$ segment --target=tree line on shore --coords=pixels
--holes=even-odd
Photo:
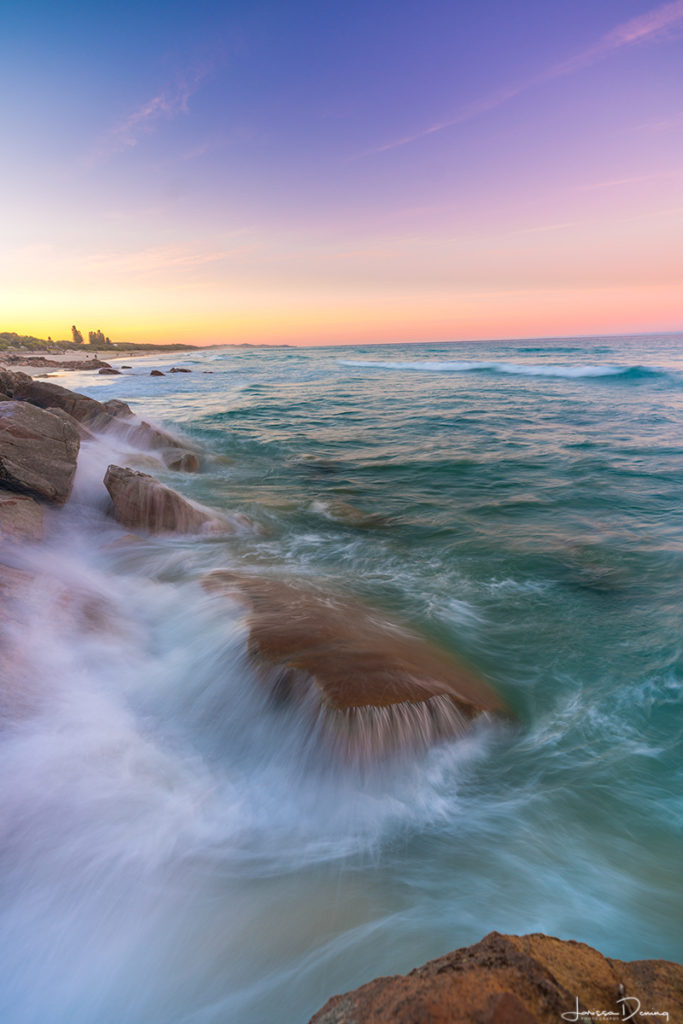
[[[158,351],[187,350],[197,346],[182,344],[155,345],[150,343],[115,343],[100,330],[88,331],[88,341],[86,342],[81,331],[74,324],[71,329],[72,339],[53,340],[49,335],[47,339],[6,331],[0,333],[0,352],[51,352],[82,349],[92,351],[104,349],[110,351],[117,348],[133,351]]]

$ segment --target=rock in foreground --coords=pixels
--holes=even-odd
[[[62,505],[70,494],[75,473],[80,442],[78,431],[68,422],[43,410],[19,401],[5,401],[0,404],[0,484],[9,489],[42,497]]]
[[[152,476],[126,468],[110,465],[103,480],[113,502],[115,519],[123,525],[132,529],[141,529],[154,533],[165,532],[196,533],[226,529],[224,525],[211,512],[193,504],[176,492],[162,484]]]
[[[475,945],[457,950],[404,975],[380,978],[348,994],[333,997],[312,1019],[309,1024],[490,1024],[559,1024],[563,1021],[634,1020],[683,1021],[683,966],[657,959],[629,962],[608,959],[588,945],[535,934],[524,936],[507,936],[493,932]]]
[[[455,658],[404,627],[390,621],[364,605],[341,595],[319,591],[309,584],[221,571],[212,573],[204,582],[207,590],[231,592],[248,604],[249,653],[277,701],[304,708],[339,752],[346,756],[374,757],[407,747],[424,747],[437,740],[464,733],[471,720],[484,712],[504,712],[503,703],[487,684]]]
[[[44,533],[44,521],[43,507],[30,496],[0,489],[0,541],[7,539],[12,540],[41,540]]]

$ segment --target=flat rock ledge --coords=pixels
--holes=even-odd
[[[315,735],[324,740],[326,747],[345,760],[374,759],[408,748],[419,749],[465,732],[475,718],[488,714],[507,714],[503,702],[476,673],[445,651],[373,609],[346,596],[316,589],[306,581],[285,580],[228,571],[215,571],[204,579],[205,590],[232,595],[247,606],[248,655],[275,703],[303,710]]]
[[[70,495],[76,469],[80,438],[77,428],[58,416],[20,401],[9,400],[0,403],[0,485],[5,488],[40,497],[62,505]]]
[[[189,501],[148,474],[110,464],[105,475],[104,482],[113,504],[114,515],[118,522],[131,529],[140,529],[152,533],[174,532],[187,533],[228,532],[229,525],[221,521],[216,514]]]
[[[514,936],[492,932],[477,944],[454,951],[404,975],[379,978],[348,994],[333,996],[308,1024],[560,1024],[564,1021],[587,1022],[632,1020],[636,1024],[648,1021],[676,1023],[683,1020],[683,966],[663,960],[622,961],[610,959],[584,943],[561,940],[541,934]]]

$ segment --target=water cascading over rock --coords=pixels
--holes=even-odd
[[[317,590],[311,583],[216,570],[203,581],[208,592],[229,594],[246,604],[249,656],[276,703],[304,710],[312,732],[343,759],[376,758],[404,749],[422,749],[437,741],[463,734],[476,717],[507,713],[502,701],[477,674],[454,657],[410,630],[346,595]]]

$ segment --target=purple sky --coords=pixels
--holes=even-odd
[[[683,328],[683,0],[660,5],[620,0],[566,4],[481,2],[204,3],[15,3],[3,7],[1,116],[4,127],[0,296],[4,329],[65,338],[73,321],[86,330],[100,326],[116,340],[337,342],[447,339],[677,329]]]

